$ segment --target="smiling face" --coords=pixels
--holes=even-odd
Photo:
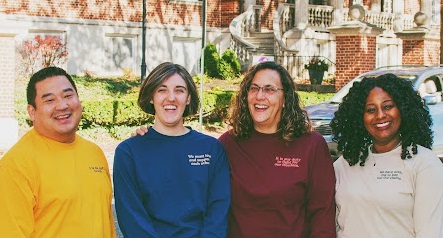
[[[69,143],[75,141],[75,136],[82,114],[82,108],[76,91],[73,86],[65,76],[54,76],[38,82],[35,86],[36,91],[35,102],[36,106],[28,105],[28,113],[35,129],[38,133],[53,140],[64,143]]]
[[[159,87],[154,92],[151,102],[154,106],[155,110],[155,119],[154,128],[158,131],[165,134],[177,134],[184,130],[183,123],[183,115],[187,105],[190,103],[190,96],[184,79],[178,74],[174,74],[163,81]]]
[[[372,138],[375,151],[380,153],[387,152],[395,148],[401,140],[399,133],[399,129],[401,124],[401,117],[400,112],[391,96],[381,88],[376,87],[370,91],[366,100],[364,116],[364,124],[366,129]]]
[[[254,129],[262,133],[273,133],[277,132],[279,121],[280,123],[282,110],[284,103],[284,94],[283,90],[277,90],[274,92],[267,90],[259,89],[258,92],[250,90],[248,93],[248,106],[254,125]],[[280,89],[283,88],[281,82],[279,73],[277,71],[269,69],[258,70],[251,82],[251,86],[255,86],[262,87],[269,86]]]

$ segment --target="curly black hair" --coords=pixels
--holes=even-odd
[[[334,139],[338,144],[338,150],[342,151],[344,159],[352,166],[359,162],[360,166],[364,166],[372,140],[370,135],[367,131],[363,122],[366,100],[370,91],[376,87],[380,88],[390,95],[399,110],[401,118],[401,124],[399,128],[399,133],[401,137],[402,148],[401,159],[412,158],[408,149],[411,146],[413,154],[417,154],[417,144],[431,149],[433,138],[431,127],[432,123],[428,108],[418,93],[414,90],[410,81],[404,80],[393,74],[385,74],[374,78],[370,77],[365,78],[360,82],[355,82],[349,92],[344,98],[338,109],[335,113],[331,123]]]
[[[284,105],[282,112],[281,119],[278,124],[277,129],[282,141],[289,142],[312,131],[310,121],[305,110],[304,110],[299,96],[295,90],[295,85],[291,77],[285,68],[273,61],[265,61],[251,67],[246,74],[240,85],[240,89],[232,103],[231,112],[229,122],[232,129],[231,131],[237,139],[242,139],[249,138],[254,130],[254,123],[248,107],[248,90],[257,72],[268,69],[278,71],[283,88],[284,96]]]

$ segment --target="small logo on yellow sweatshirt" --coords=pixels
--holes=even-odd
[[[104,169],[104,167],[102,166],[89,166],[89,169],[94,172],[98,173],[102,173]]]

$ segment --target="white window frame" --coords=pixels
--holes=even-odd
[[[135,73],[137,69],[137,43],[138,43],[137,39],[137,35],[131,34],[109,33],[105,33],[105,52],[106,62],[104,68],[108,73],[113,74],[122,74],[124,69],[130,69]],[[131,54],[128,60],[127,56],[125,62],[129,60],[131,61],[126,65],[116,65],[113,56],[115,48],[114,43],[116,39],[121,40],[129,39],[131,42],[131,47],[130,52]]]

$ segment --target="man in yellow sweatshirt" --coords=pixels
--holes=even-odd
[[[33,128],[24,135],[4,156],[0,161],[0,237],[54,237],[111,238],[116,236],[115,232],[113,215],[111,209],[112,189],[107,161],[101,149],[95,144],[82,138],[76,133],[82,114],[82,108],[75,84],[70,76],[63,69],[55,67],[49,67],[36,72],[30,79],[27,88],[28,113],[33,124]]]

